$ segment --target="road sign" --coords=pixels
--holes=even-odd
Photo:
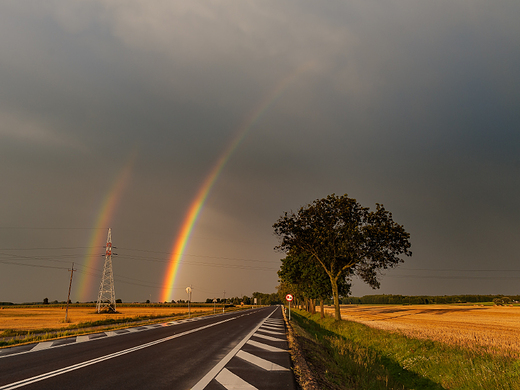
[[[293,300],[293,296],[291,294],[287,294],[285,298],[286,298],[286,300],[290,302],[291,301]]]

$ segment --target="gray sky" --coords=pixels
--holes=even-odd
[[[381,202],[410,233],[413,255],[398,269],[385,272],[380,289],[375,291],[354,280],[353,294],[519,294],[520,103],[520,4],[516,1],[273,1],[50,1],[0,1],[0,301],[66,300],[71,262],[77,267],[72,290],[72,300],[96,300],[103,260],[103,240],[92,249],[91,237],[100,229],[103,238],[109,226],[118,257],[114,259],[116,295],[124,301],[159,301],[170,252],[185,216],[201,185],[235,137],[248,126],[245,138],[229,157],[203,206],[178,272],[173,299],[186,299],[185,286],[193,285],[193,300],[275,291],[279,261],[272,225],[281,214],[333,193],[349,195],[370,208]],[[100,212],[126,166],[131,174],[100,227]],[[88,259],[89,249],[100,256]]]

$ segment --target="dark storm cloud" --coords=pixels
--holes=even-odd
[[[137,150],[133,172],[112,219],[113,236],[122,249],[119,275],[139,280],[140,285],[118,284],[118,294],[125,300],[158,299],[167,256],[188,206],[206,175],[239,130],[268,96],[289,78],[277,100],[250,125],[248,134],[229,160],[212,191],[196,227],[179,275],[178,287],[194,283],[195,300],[226,290],[232,295],[275,290],[277,261],[283,255],[272,250],[276,243],[271,226],[280,214],[332,193],[347,193],[368,207],[382,202],[411,233],[414,256],[399,270],[386,273],[381,292],[406,294],[513,293],[514,283],[496,271],[484,279],[473,279],[478,269],[511,270],[517,258],[519,171],[520,38],[517,23],[520,8],[516,2],[442,1],[419,3],[411,1],[291,2],[146,2],[142,1],[24,2],[11,1],[0,4],[0,203],[2,248],[54,247],[64,241],[77,248],[87,244],[90,230],[20,230],[4,228],[91,228],[110,187],[133,151]],[[43,281],[36,268],[2,264],[0,300],[62,299],[62,275],[46,268]],[[274,271],[252,271],[250,260],[269,261]],[[26,293],[16,287],[24,280],[37,281]],[[161,252],[143,259],[133,249]],[[246,266],[241,269],[211,267],[206,264]],[[356,282],[354,294],[371,293]],[[468,269],[449,273],[446,269]]]

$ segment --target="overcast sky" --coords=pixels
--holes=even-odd
[[[231,154],[206,199],[185,252],[174,287],[173,299],[186,299],[185,286],[193,285],[193,299],[275,292],[280,257],[272,225],[284,211],[293,210],[332,193],[349,195],[371,209],[381,202],[411,235],[413,256],[381,278],[381,290],[373,290],[354,279],[353,296],[377,293],[415,295],[488,294],[520,294],[519,224],[520,216],[520,3],[516,1],[463,0],[455,1],[268,1],[183,1],[105,0],[73,1],[5,0],[0,3],[0,301],[19,302],[66,299],[72,261],[75,269],[71,300],[96,300],[101,275],[106,228],[112,228],[116,296],[124,301],[159,300],[172,247],[189,208],[200,187],[237,135],[245,136]],[[99,227],[100,214],[110,193],[116,201]],[[126,171],[129,175],[115,195],[113,189]],[[103,238],[91,248],[97,228]],[[89,279],[90,287],[80,292],[82,280]],[[98,256],[88,259],[89,249]]]

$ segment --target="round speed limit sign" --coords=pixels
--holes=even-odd
[[[286,298],[286,300],[290,302],[291,301],[293,300],[293,296],[291,294],[287,294],[285,298]]]

